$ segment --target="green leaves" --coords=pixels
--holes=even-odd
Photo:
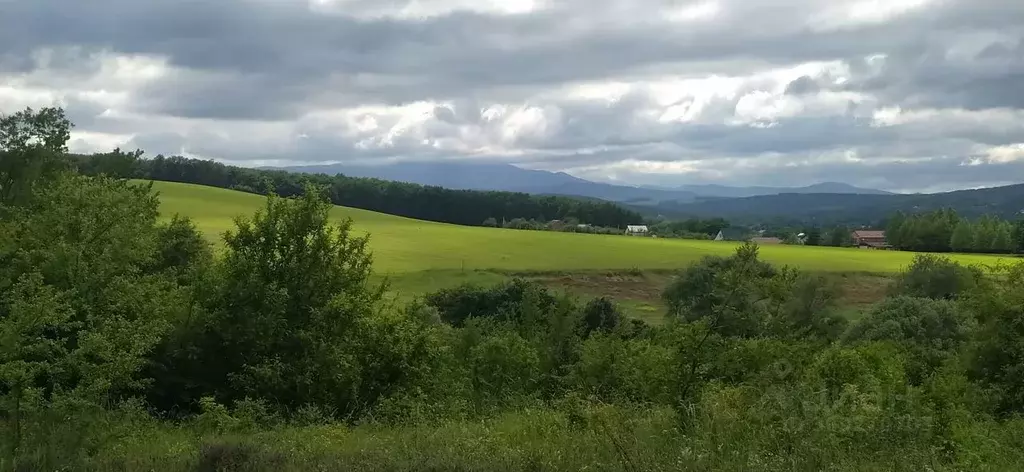
[[[24,204],[32,194],[33,185],[50,177],[68,167],[66,143],[70,136],[71,125],[60,108],[43,108],[37,112],[30,108],[8,116],[0,116],[0,212],[3,206]]]

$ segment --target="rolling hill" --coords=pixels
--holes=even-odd
[[[723,217],[734,223],[757,223],[775,219],[797,222],[860,224],[877,224],[896,211],[921,212],[945,208],[953,208],[962,216],[972,218],[988,214],[1010,219],[1019,218],[1024,210],[1024,184],[1000,187],[928,194],[864,195],[834,194],[796,194],[792,193],[731,199],[718,199],[682,204],[662,203],[652,210],[671,216]]]
[[[724,242],[644,238],[470,227],[416,220],[381,213],[336,206],[331,215],[337,219],[352,218],[357,231],[370,233],[377,272],[394,274],[425,273],[434,270],[475,270],[521,272],[653,269],[678,269],[706,255],[726,255],[732,253],[736,244]],[[169,217],[176,213],[191,217],[211,240],[219,241],[219,235],[233,227],[233,218],[253,213],[263,207],[264,197],[242,192],[189,184],[154,182],[154,189],[160,193],[162,217]],[[899,270],[910,262],[914,254],[905,252],[859,250],[855,249],[793,246],[766,246],[761,249],[764,260],[815,271],[892,273]],[[991,263],[1001,259],[993,256],[957,255],[956,259],[970,263]]]

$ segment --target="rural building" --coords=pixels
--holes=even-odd
[[[885,231],[875,230],[857,230],[852,232],[851,237],[854,245],[863,248],[884,249],[890,247],[885,238]]]
[[[755,237],[748,240],[759,245],[778,244],[782,244],[782,239],[775,237]]]
[[[625,235],[647,235],[649,231],[647,225],[628,225],[626,231]]]
[[[748,239],[748,232],[742,228],[725,228],[719,231],[714,238],[715,241],[743,241]]]

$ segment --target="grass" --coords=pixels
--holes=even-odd
[[[377,272],[394,275],[442,269],[507,271],[514,272],[568,272],[592,270],[633,270],[679,269],[706,255],[730,255],[737,243],[672,239],[664,239],[470,227],[424,221],[339,206],[333,209],[332,216],[338,219],[352,218],[357,231],[370,233]],[[154,182],[154,188],[160,193],[164,217],[177,213],[191,217],[203,232],[218,242],[220,234],[233,227],[233,217],[250,214],[262,207],[264,197],[235,191],[189,184]],[[808,271],[893,273],[906,266],[915,254],[908,252],[866,250],[843,248],[773,245],[761,247],[762,259],[773,263],[796,266]],[[991,264],[1006,258],[983,255],[953,255],[954,259],[964,263]]]
[[[659,295],[669,279],[670,271],[684,267],[707,255],[731,255],[738,243],[501,229],[463,226],[418,220],[364,210],[335,206],[331,216],[338,220],[351,217],[356,231],[370,234],[376,273],[390,280],[394,301],[402,304],[421,294],[465,283],[491,285],[517,275],[540,281],[550,287],[583,296],[608,296],[616,300],[627,314],[650,321],[659,321],[665,311]],[[857,317],[882,297],[889,277],[910,263],[915,254],[910,252],[866,250],[847,248],[772,245],[760,247],[762,259],[780,265],[791,265],[807,271],[827,273],[839,279],[845,293],[840,303],[851,318]],[[160,193],[162,216],[167,218],[176,213],[190,217],[215,245],[220,245],[222,233],[233,228],[235,217],[251,215],[263,207],[265,197],[236,191],[197,185],[154,181],[154,189]],[[957,254],[949,257],[966,264],[995,264],[1012,258],[998,256]]]
[[[969,451],[952,463],[942,461],[917,431],[866,452],[836,426],[821,426],[818,417],[792,417],[795,426],[818,426],[814,434],[802,434],[773,423],[750,424],[728,414],[737,410],[749,415],[750,408],[724,402],[701,410],[700,427],[683,435],[672,409],[658,407],[635,409],[608,406],[575,408],[569,413],[542,407],[506,412],[491,418],[442,420],[431,424],[286,426],[263,430],[211,431],[151,421],[120,425],[125,431],[107,441],[87,459],[66,470],[101,471],[316,471],[337,470],[394,472],[431,471],[649,471],[846,470],[907,471],[932,470],[1020,470],[1024,463],[1021,446],[1022,423],[981,421],[958,425],[958,438]],[[43,470],[28,467],[10,468],[0,459],[1,470]]]

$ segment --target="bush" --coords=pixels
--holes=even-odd
[[[938,299],[955,299],[964,294],[969,293],[977,288],[983,276],[981,270],[975,267],[964,266],[945,257],[920,254],[915,256],[912,263],[897,279],[892,290],[893,294],[915,297]]]
[[[580,360],[575,368],[576,386],[586,394],[607,402],[626,402],[671,404],[676,383],[676,364],[675,353],[671,346],[661,345],[649,339],[623,339],[617,336],[597,333],[582,343]]]
[[[777,269],[771,265],[758,259],[758,247],[748,242],[736,250],[736,254],[728,258],[706,257],[677,276],[664,291],[663,297],[669,307],[669,316],[689,321],[706,320],[711,328],[723,336],[742,337],[774,336],[785,337],[821,337],[832,339],[842,331],[846,321],[830,312],[837,294],[836,287],[823,278],[804,275],[792,268]]]
[[[961,346],[970,338],[977,326],[973,317],[965,313],[952,301],[900,296],[887,299],[851,328],[843,337],[847,342],[864,341],[893,341],[903,347],[908,361],[908,372],[913,383],[920,383],[947,359],[957,355]]]
[[[225,235],[226,250],[215,271],[215,282],[201,292],[202,317],[193,328],[178,331],[184,338],[172,341],[150,397],[156,401],[170,391],[169,404],[158,404],[162,409],[189,408],[205,395],[228,405],[246,398],[267,399],[276,411],[284,413],[312,403],[346,416],[370,407],[384,391],[376,383],[362,380],[367,373],[386,375],[385,381],[402,377],[391,369],[379,370],[380,362],[392,359],[386,349],[405,349],[413,346],[382,343],[376,356],[360,350],[365,340],[378,338],[372,321],[378,314],[385,287],[371,284],[371,258],[366,237],[353,235],[350,220],[333,227],[327,215],[331,207],[313,187],[300,199],[268,198],[265,209],[250,219],[239,219],[235,230]]]
[[[608,333],[613,331],[622,323],[623,317],[613,302],[609,299],[605,297],[591,299],[583,309],[583,329],[585,337],[595,332],[599,332]]]
[[[488,288],[471,285],[464,285],[450,289],[444,289],[425,296],[425,304],[437,310],[442,320],[454,326],[462,326],[468,320],[475,317],[489,317],[516,322],[522,322],[530,309],[548,311],[554,306],[556,299],[546,288],[539,284],[521,279],[516,279]]]
[[[467,360],[475,396],[475,402],[478,408],[509,408],[520,404],[535,395],[541,371],[541,359],[537,352],[529,342],[514,331],[508,330],[500,330],[491,334],[469,349]]]

